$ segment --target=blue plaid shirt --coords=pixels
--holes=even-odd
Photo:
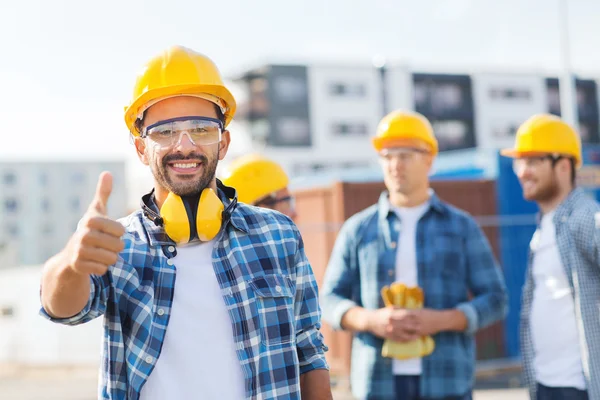
[[[279,213],[239,203],[217,238],[212,257],[213,265],[233,327],[235,346],[245,379],[244,385],[247,399],[300,399],[300,375],[315,369],[328,369],[324,354],[326,350],[320,330],[320,311],[316,281],[305,253],[301,235],[290,219]],[[176,246],[160,227],[151,222],[140,210],[121,220],[126,229],[124,237],[125,248],[120,254],[118,262],[103,276],[92,276],[89,302],[77,316],[65,319],[51,319],[43,309],[42,314],[53,321],[68,325],[77,325],[104,315],[104,336],[102,374],[99,390],[99,399],[137,400],[160,355],[172,308],[176,268],[171,259],[176,255]],[[220,192],[222,198],[227,205],[229,201]],[[215,371],[217,375],[228,371]]]
[[[553,219],[556,229],[556,241],[562,263],[565,269],[573,296],[580,344],[584,375],[590,399],[600,399],[600,228],[600,204],[579,188],[572,191],[562,204],[557,207]],[[525,380],[529,388],[532,400],[536,398],[536,382],[534,363],[535,358],[530,318],[535,286],[532,270],[533,252],[530,251],[528,268],[522,298],[521,321],[521,350],[523,359]]]
[[[456,308],[465,313],[468,323],[467,332],[442,332],[433,336],[437,346],[431,355],[422,359],[422,373],[420,381],[420,394],[428,399],[463,395],[471,390],[474,382],[475,352],[474,334],[478,330],[504,318],[507,311],[507,298],[505,284],[487,240],[472,217],[460,210],[444,203],[432,193],[429,208],[417,224],[416,239],[416,251],[419,286],[425,291],[424,307],[441,310]],[[351,308],[357,306],[372,309],[384,307],[380,294],[381,288],[394,282],[396,273],[396,248],[401,222],[390,207],[387,192],[383,192],[378,203],[349,218],[339,232],[327,270],[322,289],[324,319],[336,329],[341,329],[341,318]],[[354,335],[352,348],[351,383],[353,394],[359,399],[396,399],[391,359],[382,357],[381,352],[383,341],[366,331]]]

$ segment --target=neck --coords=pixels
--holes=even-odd
[[[170,191],[167,189],[158,184],[155,184],[155,188],[154,195],[156,204],[158,207],[160,209],[164,203]],[[208,188],[214,189],[212,190],[216,192],[217,192],[217,188],[216,179],[213,179],[209,185]]]
[[[390,202],[393,206],[400,207],[413,207],[418,206],[428,201],[430,196],[429,191],[429,187],[426,187],[422,190],[420,190],[413,193],[407,194],[396,192],[389,195]]]
[[[552,198],[544,201],[537,201],[538,205],[543,214],[549,213],[557,208],[567,198],[574,188],[570,187],[566,187],[568,188],[560,190],[558,194]]]

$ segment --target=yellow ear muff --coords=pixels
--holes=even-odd
[[[205,188],[198,199],[198,197],[191,198],[187,196],[181,197],[173,193],[169,193],[160,210],[160,213],[164,223],[164,228],[167,235],[176,243],[186,243],[197,237],[202,241],[210,241],[217,235],[220,230],[222,222],[222,214],[224,210],[224,205],[215,192],[209,188]]]
[[[160,210],[161,217],[163,218],[165,232],[175,243],[188,242],[190,239],[190,224],[186,209],[186,208],[181,197],[172,193],[169,193]]]
[[[201,194],[196,217],[196,227],[198,238],[202,241],[210,241],[217,235],[221,227],[222,221],[222,213],[224,210],[224,205],[215,192],[210,188],[205,188]]]

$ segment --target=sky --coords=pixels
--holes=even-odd
[[[136,74],[148,59],[165,48],[178,43],[211,56],[226,78],[234,77],[247,68],[270,62],[308,63],[329,62],[371,63],[375,56],[416,68],[468,72],[483,69],[497,71],[559,71],[562,65],[559,46],[560,0],[368,0],[251,0],[189,0],[105,0],[101,2],[46,0],[8,0],[0,2],[0,117],[3,141],[0,145],[0,159],[125,159],[132,171],[142,171],[129,140],[123,117],[123,107],[129,103]],[[573,70],[589,77],[599,77],[600,2],[593,0],[568,0],[569,45]]]

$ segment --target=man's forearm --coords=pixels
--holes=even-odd
[[[76,315],[85,307],[90,295],[90,281],[89,276],[77,273],[65,263],[61,254],[58,254],[47,261],[44,267],[41,286],[41,298],[42,304],[47,313],[53,317],[58,318],[67,318]]]
[[[320,400],[333,400],[330,381],[329,371],[325,369],[316,369],[303,374],[300,376],[301,396],[303,399]]]
[[[439,312],[439,332],[448,331],[455,331],[462,332],[466,330],[468,325],[467,319],[464,313],[457,309],[447,309]]]
[[[361,307],[356,306],[352,308],[345,313],[342,318],[341,323],[341,327],[345,330],[356,332],[364,332],[369,330],[370,311]]]

